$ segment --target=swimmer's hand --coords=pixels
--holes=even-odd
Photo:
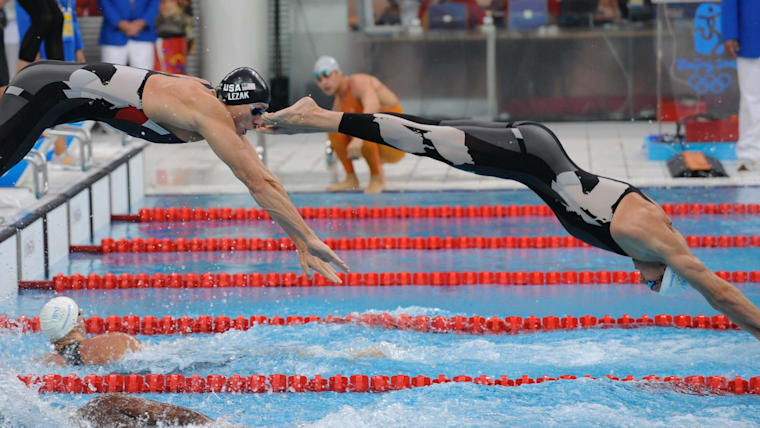
[[[295,240],[295,244],[298,251],[299,262],[307,277],[312,278],[313,276],[312,269],[318,272],[331,281],[340,284],[340,279],[331,265],[332,262],[342,270],[348,272],[349,268],[347,264],[340,259],[332,250],[329,246],[319,239],[315,238],[305,243],[299,240]]]

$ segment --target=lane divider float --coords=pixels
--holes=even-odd
[[[591,248],[590,245],[571,236],[480,236],[378,237],[371,237],[335,238],[329,237],[323,241],[332,249],[341,251],[356,250],[444,250],[467,249],[533,249],[556,248]],[[102,254],[119,253],[162,253],[185,252],[206,252],[221,251],[226,252],[249,251],[292,251],[297,248],[290,238],[233,238],[180,238],[174,239],[166,238],[102,239],[100,245],[80,245],[70,246],[70,252]],[[714,236],[704,236],[691,235],[684,237],[691,248],[706,247],[735,248],[760,247],[760,235]]]
[[[392,315],[385,313],[366,313],[343,316],[329,315],[325,318],[314,315],[304,317],[296,315],[267,317],[263,315],[247,317],[240,315],[236,317],[201,315],[196,318],[185,315],[176,318],[167,315],[160,318],[152,315],[143,316],[131,315],[124,316],[110,315],[103,318],[96,315],[85,319],[85,331],[89,334],[101,334],[111,332],[121,332],[133,335],[215,334],[235,330],[245,331],[255,326],[297,326],[313,323],[336,324],[349,324],[391,329],[438,333],[499,334],[527,333],[596,328],[668,327],[726,331],[740,329],[722,313],[711,317],[702,314],[694,316],[683,314],[676,315],[660,314],[651,317],[645,314],[637,318],[624,314],[616,319],[608,314],[598,318],[590,315],[578,317],[568,315],[563,317],[553,316],[535,317],[508,316],[503,318],[495,316],[488,318],[476,315],[471,317],[457,316],[452,317],[402,314]],[[39,318],[20,317],[14,320],[2,314],[0,318],[0,328],[25,333],[40,332]]]
[[[30,388],[37,388],[40,393],[84,394],[105,393],[302,393],[306,392],[377,393],[416,388],[451,382],[473,383],[478,385],[512,387],[549,382],[584,379],[588,381],[598,379],[589,375],[578,377],[573,375],[547,376],[532,378],[526,375],[513,379],[505,375],[497,377],[460,375],[449,378],[442,374],[435,378],[420,375],[412,376],[401,374],[391,376],[358,374],[347,376],[339,374],[326,378],[319,375],[312,376],[275,374],[265,375],[236,375],[226,376],[215,374],[208,375],[156,374],[110,374],[103,376],[91,374],[81,378],[75,374],[64,376],[57,374],[46,374],[41,376],[30,374],[16,377]],[[760,375],[746,379],[739,376],[734,377],[694,375],[685,377],[648,375],[639,379],[631,375],[621,378],[606,374],[601,380],[623,382],[638,382],[642,387],[671,388],[677,392],[702,395],[711,394],[753,394],[760,395]]]
[[[455,206],[443,205],[441,206],[361,206],[299,207],[298,211],[304,219],[339,219],[343,220],[362,219],[443,218],[474,218],[544,216],[554,216],[548,205],[507,205]],[[247,221],[272,220],[264,209],[237,207],[214,207],[208,208],[172,207],[141,208],[137,214],[120,214],[112,215],[112,221],[140,222],[191,221],[221,220],[226,221]],[[760,204],[754,203],[721,203],[717,204],[709,203],[661,204],[664,211],[669,215],[732,214],[760,214]]]
[[[640,271],[571,271],[516,271],[510,272],[504,271],[388,272],[348,273],[338,272],[341,283],[332,282],[317,272],[310,280],[306,275],[294,272],[246,273],[155,273],[119,274],[109,273],[101,275],[95,273],[66,275],[60,273],[51,280],[31,281],[19,281],[19,290],[33,289],[62,291],[92,289],[174,288],[278,287],[347,286],[452,286],[475,285],[556,285],[623,284],[640,284]],[[760,283],[760,270],[748,271],[717,271],[716,275],[727,281],[735,283]]]

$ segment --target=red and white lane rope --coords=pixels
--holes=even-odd
[[[339,219],[343,220],[362,219],[443,218],[474,218],[544,216],[554,215],[547,205],[510,205],[452,206],[444,205],[442,206],[389,206],[385,207],[371,206],[360,206],[302,207],[297,209],[304,219]],[[121,214],[112,216],[112,221],[145,222],[224,220],[229,221],[245,221],[272,220],[264,209],[237,207],[229,207],[193,208],[185,207],[160,207],[140,209],[138,214]],[[726,203],[715,204],[711,203],[680,203],[676,204],[662,204],[663,210],[670,215],[723,214],[760,214],[760,204]]]
[[[334,250],[346,251],[351,250],[444,250],[467,249],[505,249],[590,248],[591,246],[571,236],[460,236],[456,237],[446,236],[412,237],[403,236],[399,237],[356,237],[328,238],[323,241]],[[290,238],[226,238],[178,238],[173,240],[169,238],[125,239],[103,238],[100,245],[79,245],[70,247],[70,252],[93,253],[98,254],[123,253],[209,252],[216,251],[232,252],[239,251],[291,251],[297,249]],[[760,247],[760,235],[716,236],[702,236],[690,235],[685,238],[690,247],[738,247]]]
[[[19,289],[46,289],[61,292],[71,290],[98,289],[165,288],[217,288],[240,287],[301,287],[324,286],[449,286],[472,285],[538,285],[639,284],[641,274],[637,271],[569,271],[518,271],[508,272],[504,271],[390,272],[347,273],[339,272],[340,284],[328,280],[318,272],[310,279],[306,275],[293,272],[275,273],[184,273],[154,273],[90,274],[56,275],[52,280],[30,281],[19,281]],[[735,283],[760,282],[760,270],[750,271],[717,271],[716,275],[727,281]]]
[[[75,374],[64,376],[57,374],[35,375],[31,374],[17,377],[29,387],[38,387],[40,393],[88,394],[99,393],[258,393],[351,392],[371,392],[376,393],[423,387],[450,382],[462,382],[493,386],[513,387],[548,382],[582,379],[591,380],[598,379],[589,375],[578,377],[573,375],[547,376],[532,378],[527,375],[512,379],[505,375],[499,377],[458,375],[451,378],[441,375],[435,378],[419,375],[414,377],[402,374],[391,376],[358,374],[347,377],[340,374],[327,378],[317,375],[310,378],[302,375],[287,376],[283,374],[259,375],[238,375],[226,376],[214,374],[208,376],[173,374],[128,374],[88,375],[81,378]],[[639,379],[631,375],[621,378],[606,374],[602,379],[624,382],[640,382],[644,385],[674,388],[677,392],[696,394],[760,394],[760,376],[745,379],[739,376],[734,377],[693,375],[684,377],[672,376],[661,377],[650,374]]]
[[[259,315],[248,317],[240,315],[235,318],[223,315],[216,316],[204,315],[193,318],[186,315],[176,318],[169,316],[160,317],[149,315],[141,317],[134,315],[121,316],[111,315],[104,318],[93,316],[85,320],[85,329],[88,334],[102,334],[108,332],[122,332],[134,335],[138,334],[147,335],[202,334],[222,333],[232,330],[245,330],[258,325],[281,326],[297,326],[311,323],[352,324],[383,328],[438,333],[501,334],[507,334],[571,330],[582,328],[616,328],[661,327],[691,328],[722,331],[740,329],[723,314],[710,317],[701,314],[696,316],[659,314],[652,318],[645,314],[637,318],[625,314],[618,318],[607,315],[598,318],[590,315],[576,317],[568,315],[563,317],[553,316],[535,317],[508,316],[504,318],[476,316],[467,317],[457,316],[452,317],[402,314],[398,315],[366,313],[348,315],[344,317],[331,315],[324,317],[313,315],[304,317],[295,315],[283,317],[277,315],[270,317]],[[40,331],[39,317],[11,319],[3,315],[0,319],[0,329],[9,329],[29,333]]]

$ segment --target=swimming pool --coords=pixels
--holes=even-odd
[[[145,394],[150,398],[187,406],[230,423],[258,426],[291,425],[501,425],[625,426],[638,425],[757,425],[758,395],[686,394],[658,384],[611,381],[604,376],[688,375],[758,376],[758,342],[745,332],[654,327],[581,329],[515,334],[434,333],[350,323],[310,323],[303,325],[256,325],[247,330],[210,335],[170,335],[140,336],[148,347],[120,362],[101,367],[54,369],[34,361],[46,347],[43,335],[1,333],[0,342],[5,379],[0,387],[8,398],[0,404],[0,412],[11,426],[58,424],[63,415],[92,398],[88,395],[36,394],[14,379],[16,373],[104,374],[113,373],[207,375],[293,374],[330,377],[337,374],[455,376],[530,376],[590,375],[599,379],[562,380],[511,388],[463,383],[446,383],[424,388],[369,394],[327,392],[292,394]],[[635,284],[537,285],[390,286],[77,290],[64,293],[76,299],[86,316],[220,316],[344,316],[348,314],[379,313],[437,316],[576,316],[684,314],[717,314],[695,291],[672,299],[658,296]],[[591,248],[400,250],[339,251],[354,272],[515,271],[632,271],[631,260]],[[223,272],[301,272],[291,252],[212,252],[151,254],[73,254],[68,264],[52,267],[52,273]],[[320,237],[468,235],[567,235],[553,217],[308,221]],[[302,194],[292,196],[296,205],[436,205],[537,204],[541,201],[528,191],[499,192],[442,192],[387,194],[381,196]],[[282,231],[268,222],[115,223],[109,230],[98,231],[97,239],[105,237],[282,237]],[[760,235],[760,215],[685,215],[672,218],[684,234]],[[647,189],[658,202],[755,202],[760,200],[760,188],[688,189]],[[695,248],[695,253],[713,270],[742,271],[759,270],[760,248]],[[247,195],[148,197],[144,206],[252,206]],[[34,316],[52,292],[27,291],[0,308],[10,316]],[[760,304],[760,284],[737,284],[755,304]]]

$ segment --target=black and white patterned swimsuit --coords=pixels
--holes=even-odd
[[[58,61],[40,61],[27,66],[15,76],[0,99],[0,176],[17,163],[29,152],[45,129],[59,124],[84,120],[96,120],[104,122],[130,135],[156,143],[183,143],[184,141],[147,118],[142,109],[142,92],[148,78],[157,72],[132,67],[103,63],[74,63]]]
[[[595,175],[581,169],[570,159],[555,135],[546,126],[532,122],[505,123],[472,121],[434,121],[403,114],[378,113],[374,114],[344,114],[339,129],[341,133],[387,145],[409,153],[432,158],[448,164],[456,168],[477,174],[515,180],[527,186],[547,203],[561,223],[570,234],[593,246],[623,255],[627,255],[611,237],[610,226],[614,212],[623,197],[632,192],[640,194],[647,199],[639,189],[625,182]]]

